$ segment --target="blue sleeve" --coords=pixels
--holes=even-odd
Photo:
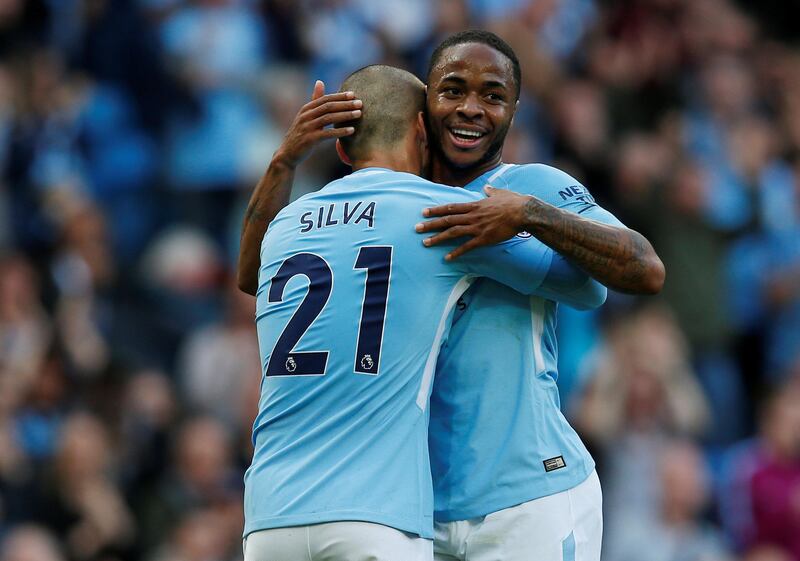
[[[540,287],[536,290],[535,295],[565,304],[578,310],[587,310],[600,307],[605,301],[607,296],[607,288],[557,253],[554,253],[549,270]]]
[[[515,165],[497,178],[498,186],[523,194],[534,196],[556,207],[611,226],[625,227],[615,216],[598,205],[588,190],[570,175],[556,168],[542,164]],[[603,304],[607,295],[607,288],[558,254],[554,254],[550,270],[535,294],[582,310],[596,308]]]
[[[489,278],[506,285],[521,293],[530,295],[537,293],[549,272],[554,255],[554,251],[534,238],[526,239],[516,237],[496,245],[477,248],[460,257],[456,260],[466,273]],[[462,239],[456,242],[466,241]],[[457,243],[454,247],[461,244]]]
[[[486,277],[506,285],[523,294],[534,294],[541,285],[549,271],[554,252],[535,238],[518,236],[494,246],[476,248],[455,260],[452,264],[466,274],[482,277]],[[464,189],[448,188],[444,197],[431,197],[436,205],[477,201],[484,197]],[[460,238],[438,247],[445,251],[450,251],[465,242],[467,238]]]
[[[505,188],[522,194],[534,196],[554,206],[612,226],[625,227],[614,215],[601,207],[597,204],[588,189],[569,174],[551,166],[540,164],[515,165],[498,178],[495,186]]]

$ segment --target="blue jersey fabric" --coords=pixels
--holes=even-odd
[[[477,517],[574,487],[587,478],[594,468],[593,459],[561,412],[557,385],[556,296],[525,296],[488,279],[479,279],[459,301],[449,339],[441,351],[432,394],[429,438],[435,498],[435,520],[443,522]],[[621,225],[619,221],[596,204],[588,191],[569,175],[552,167],[540,164],[516,165],[503,164],[466,185],[467,190],[480,193],[486,184],[535,196],[553,205],[608,224]]]
[[[536,240],[515,239],[493,247],[479,250],[452,263],[444,262],[444,254],[453,247],[425,248],[414,228],[423,208],[446,203],[480,200],[479,194],[432,183],[410,174],[372,168],[354,173],[288,205],[271,224],[262,243],[256,318],[264,378],[253,432],[254,458],[245,476],[245,535],[257,530],[337,521],[364,521],[382,524],[431,539],[432,535],[433,494],[427,440],[429,395],[438,351],[448,334],[455,302],[475,276],[488,276],[529,294],[536,290],[548,272],[554,253]]]

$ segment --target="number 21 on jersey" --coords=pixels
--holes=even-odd
[[[326,374],[329,351],[323,350],[298,352],[294,350],[300,340],[324,309],[332,292],[335,274],[325,259],[313,253],[298,253],[284,261],[271,281],[267,302],[274,303],[282,301],[287,283],[295,276],[304,275],[310,280],[307,293],[280,335],[272,351],[266,371],[266,376],[317,376]],[[366,270],[366,279],[357,339],[354,372],[361,374],[375,375],[379,373],[380,358],[391,272],[392,246],[365,246],[360,249],[353,268]]]

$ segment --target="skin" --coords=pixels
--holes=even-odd
[[[267,169],[255,188],[247,207],[242,227],[237,272],[237,286],[245,293],[255,295],[258,288],[258,272],[260,265],[260,245],[269,224],[288,203],[296,168],[309,154],[315,145],[327,139],[336,139],[336,150],[342,162],[353,167],[353,171],[367,167],[380,167],[417,174],[428,167],[429,152],[424,118],[421,112],[402,143],[405,149],[382,154],[374,153],[362,161],[350,161],[337,139],[354,133],[354,127],[326,128],[361,117],[362,100],[356,99],[352,92],[325,94],[325,84],[321,81],[316,81],[310,101],[301,108],[289,129],[281,146],[275,153]]]
[[[354,127],[324,128],[328,125],[346,122],[361,116],[361,100],[356,99],[352,92],[342,92],[325,95],[324,82],[316,81],[310,101],[301,108],[289,129],[281,146],[275,153],[267,169],[254,190],[245,213],[240,240],[240,250],[237,271],[237,286],[245,293],[255,295],[258,287],[258,271],[260,264],[260,245],[269,224],[283,207],[288,204],[296,167],[307,157],[314,145],[326,139],[337,139],[354,133]]]
[[[415,226],[419,232],[440,232],[425,240],[429,246],[465,236],[469,239],[448,255],[451,260],[476,247],[498,243],[523,231],[529,232],[609,288],[630,294],[654,294],[661,290],[664,280],[664,267],[651,245],[641,234],[629,229],[606,225],[557,208],[537,198],[489,188],[486,199],[476,203],[452,204],[424,210],[423,216],[434,219]],[[483,44],[468,43],[447,48],[428,78],[427,105],[431,141],[433,181],[461,187],[501,163],[502,146],[517,107],[517,86],[513,83],[511,63],[504,55]],[[238,273],[239,288],[250,294],[256,294],[260,244],[270,220],[287,204],[296,166],[315,144],[326,138],[338,138],[352,133],[351,129],[323,129],[326,124],[346,122],[354,118],[359,102],[346,94],[324,95],[324,84],[317,82],[310,103],[302,108],[253,194],[243,223]],[[458,128],[480,132],[483,136],[475,143],[460,143],[451,133]]]
[[[461,237],[470,238],[447,256],[454,259],[477,247],[496,244],[525,230],[571,261],[601,283],[617,291],[635,294],[655,294],[662,289],[665,274],[663,265],[650,244],[641,234],[630,229],[606,225],[557,208],[537,198],[486,187],[487,199],[474,203],[453,204],[425,209],[423,217],[439,217],[417,225],[417,232],[441,232],[425,240],[425,245],[431,246]],[[485,44],[458,44],[445,50],[430,74],[427,103],[429,124],[432,138],[441,140],[441,144],[434,142],[433,181],[463,186],[501,163],[501,148],[517,107],[517,86],[513,83],[511,62],[501,53]],[[469,147],[459,146],[452,133],[457,127],[486,133],[478,142]]]
[[[432,139],[438,139],[433,144],[433,180],[450,185],[463,186],[482,174],[500,164],[502,148],[517,106],[517,88],[511,79],[513,69],[510,61],[495,50],[479,44],[466,44],[452,47],[444,51],[440,60],[431,73],[427,93],[428,122]],[[466,147],[452,132],[458,128],[478,132],[484,135],[477,141]]]
[[[346,153],[341,143],[337,139],[336,146],[337,155],[344,164],[350,166],[354,172],[362,169],[376,167],[388,169],[395,171],[421,175],[426,167],[429,158],[427,136],[427,131],[423,115],[421,111],[414,122],[410,124],[409,129],[401,141],[397,144],[397,148],[403,146],[403,150],[399,149],[384,151],[375,151],[360,159],[351,159]],[[420,93],[424,86],[420,83]]]

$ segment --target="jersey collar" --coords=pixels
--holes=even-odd
[[[493,168],[485,172],[466,185],[464,187],[472,190],[476,190],[480,191],[485,185],[490,184],[496,187],[498,186],[493,183],[494,182],[515,164],[501,163]]]

